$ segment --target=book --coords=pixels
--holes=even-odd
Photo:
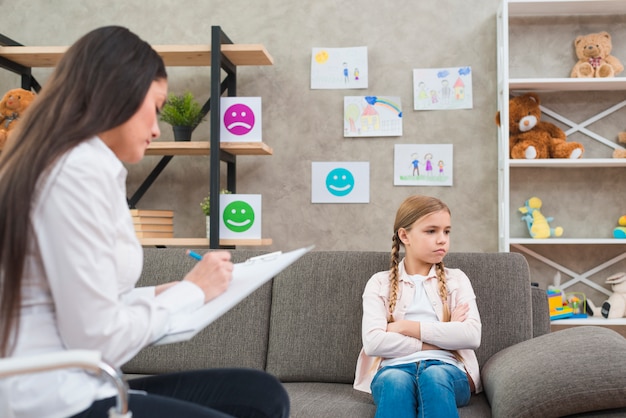
[[[173,225],[173,218],[148,217],[143,217],[133,216],[132,221],[134,225]]]
[[[168,232],[172,233],[174,230],[173,224],[154,224],[138,223],[134,225],[134,230],[140,232],[138,231],[145,232]]]
[[[173,238],[173,232],[153,231],[135,231],[136,234],[138,238]]]
[[[189,340],[203,329],[232,308],[264,284],[315,247],[310,246],[284,253],[277,252],[251,258],[241,263],[235,263],[233,271],[233,276],[228,289],[221,295],[205,304],[197,310],[190,312],[186,311],[172,316],[170,332],[152,344],[159,345]]]
[[[131,216],[150,217],[160,217],[173,218],[175,212],[171,210],[155,210],[135,209],[130,209]]]

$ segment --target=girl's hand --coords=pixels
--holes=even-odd
[[[467,318],[469,310],[469,304],[465,303],[462,304],[458,305],[457,305],[451,314],[451,317],[450,322],[455,321],[462,322]]]
[[[387,324],[386,332],[393,332],[401,334],[407,336],[419,339],[421,338],[421,325],[419,321],[403,320],[399,320]]]
[[[226,291],[232,278],[233,265],[230,252],[226,251],[209,251],[202,258],[190,271],[183,280],[188,280],[197,285],[202,289],[205,295],[205,303],[213,299]]]

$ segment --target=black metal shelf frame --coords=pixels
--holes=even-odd
[[[221,161],[226,163],[227,189],[236,194],[236,156],[220,150],[220,99],[225,93],[229,96],[236,96],[236,66],[225,56],[221,52],[221,45],[233,43],[223,31],[220,26],[211,26],[211,48],[210,97],[202,108],[203,116],[209,115],[210,131],[210,191],[209,196],[212,202],[219,202]],[[127,199],[129,208],[135,208],[138,202],[173,158],[173,155],[164,155],[131,197]],[[0,57],[0,67],[20,75],[22,88],[39,92],[42,88],[32,74],[32,69],[2,57]],[[210,231],[209,248],[219,248],[219,204],[210,206]],[[0,33],[0,45],[5,46],[24,46],[5,36]],[[222,81],[222,70],[227,74]]]

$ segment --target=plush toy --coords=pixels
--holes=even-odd
[[[510,158],[515,159],[567,158],[576,159],[581,157],[584,151],[583,145],[576,142],[566,142],[566,135],[561,129],[552,123],[541,121],[540,97],[535,93],[527,93],[520,96],[514,97],[509,100],[509,150]],[[496,112],[496,124],[500,127],[500,112]]]
[[[611,285],[612,293],[610,297],[602,304],[601,311],[602,316],[609,319],[626,317],[626,272],[620,272],[608,277],[605,283]]]
[[[618,148],[620,149],[615,149],[613,153],[613,158],[626,158],[626,149],[622,148]],[[626,144],[626,132],[622,132],[618,134],[618,141],[623,144]]]
[[[8,91],[0,101],[0,149],[3,147],[10,133],[15,127],[17,122],[36,97],[34,93],[25,89],[17,88]]]
[[[626,215],[619,217],[618,224],[621,225],[617,227],[613,230],[613,234],[614,238],[617,238],[626,239]]]
[[[602,78],[613,77],[622,72],[624,68],[620,60],[611,55],[612,47],[612,42],[611,35],[604,31],[599,33],[592,33],[585,35],[578,36],[574,42],[575,49],[578,61],[574,66],[571,72],[570,76],[574,78]]]
[[[554,219],[551,217],[546,217],[541,213],[542,201],[537,197],[532,197],[525,202],[524,206],[519,208],[519,210],[523,215],[521,220],[526,222],[529,233],[532,238],[539,239],[562,236],[563,232],[563,228],[559,226],[555,228],[550,227],[550,223]]]

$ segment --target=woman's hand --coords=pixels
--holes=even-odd
[[[464,303],[457,305],[453,311],[452,311],[450,320],[451,322],[453,321],[462,322],[467,318],[469,310],[469,304],[467,303]]]
[[[170,282],[155,286],[155,295],[158,295],[167,290],[176,284],[180,282],[176,281],[172,281],[174,282]]]
[[[184,279],[194,283],[202,289],[205,295],[205,303],[213,299],[226,291],[232,278],[233,265],[230,252],[226,251],[208,251],[202,258],[189,272]]]

